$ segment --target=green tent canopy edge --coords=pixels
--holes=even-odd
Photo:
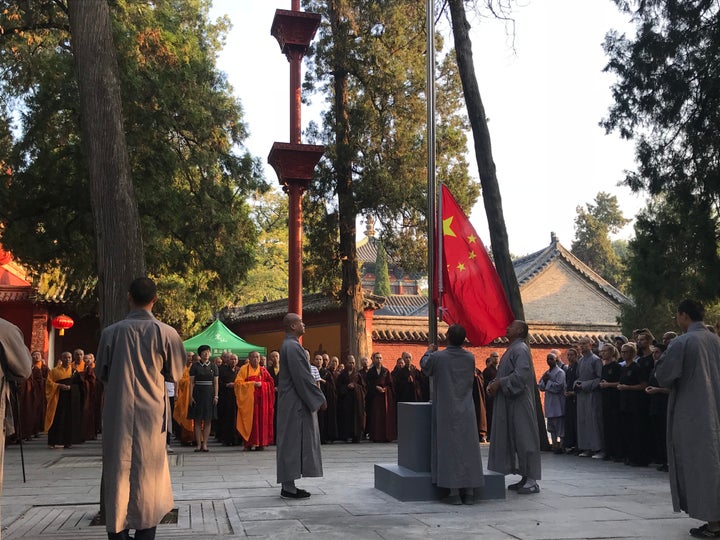
[[[212,348],[212,356],[218,356],[225,352],[231,352],[241,358],[245,358],[253,351],[257,351],[262,355],[266,355],[266,347],[255,345],[247,342],[227,328],[227,326],[219,320],[216,320],[202,332],[183,342],[187,352],[196,352],[199,347],[206,344]]]

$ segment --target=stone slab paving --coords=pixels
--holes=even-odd
[[[397,445],[366,443],[356,444],[336,444],[323,446],[324,478],[300,480],[298,484],[313,493],[311,498],[298,501],[280,499],[275,479],[275,451],[246,452],[237,447],[210,446],[210,453],[193,453],[192,448],[175,446],[170,461],[178,523],[159,525],[157,538],[169,539],[244,538],[302,540],[307,538],[397,540],[422,538],[463,539],[638,539],[669,540],[689,538],[688,530],[698,522],[672,512],[667,475],[652,468],[638,468],[572,456],[543,455],[543,477],[540,494],[525,496],[509,493],[506,500],[484,501],[474,506],[450,506],[437,502],[401,502],[374,488],[373,464],[396,461]],[[92,441],[69,449],[49,450],[43,436],[23,445],[27,480],[23,484],[19,446],[6,448],[4,489],[0,506],[2,513],[2,538],[7,539],[106,539],[104,527],[90,524],[98,509],[101,458],[100,441]],[[507,477],[506,483],[515,482],[517,477]],[[485,445],[482,452],[486,463],[487,449]]]

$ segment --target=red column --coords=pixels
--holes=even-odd
[[[286,188],[289,198],[289,225],[288,248],[288,311],[302,316],[302,197],[304,190],[302,186],[297,183],[289,183]]]
[[[301,64],[304,54],[300,51],[294,50],[287,53],[290,63],[290,142],[298,145],[301,141]]]

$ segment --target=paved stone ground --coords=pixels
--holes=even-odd
[[[652,468],[638,468],[572,456],[543,455],[543,477],[540,494],[524,496],[509,492],[506,500],[488,501],[472,506],[450,506],[436,502],[402,502],[374,489],[373,464],[396,462],[397,446],[393,444],[356,443],[323,446],[324,478],[299,480],[298,485],[311,491],[313,497],[300,501],[281,500],[275,480],[275,451],[243,452],[237,447],[210,446],[210,453],[193,453],[192,448],[175,446],[170,462],[178,517],[177,524],[159,525],[157,538],[271,538],[301,540],[305,538],[380,539],[442,538],[447,539],[565,539],[598,538],[685,539],[696,521],[672,512],[667,475]],[[43,436],[24,445],[27,482],[23,484],[19,446],[6,448],[4,489],[1,502],[3,539],[106,539],[104,527],[89,525],[98,510],[101,452],[99,440],[69,449],[49,450]],[[506,483],[513,483],[517,477],[506,477]],[[482,448],[486,464],[487,447]]]

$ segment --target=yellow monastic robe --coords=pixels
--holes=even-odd
[[[190,402],[190,395],[189,390],[190,378],[189,371],[191,366],[186,366],[183,372],[181,379],[176,383],[173,416],[174,420],[184,429],[191,432],[194,430],[194,420],[186,418]]]
[[[237,430],[245,441],[249,439],[252,429],[254,405],[255,382],[260,380],[261,370],[261,365],[253,369],[249,362],[240,368],[234,384],[234,388],[238,410],[237,415],[236,426]],[[248,381],[249,377],[255,377],[255,379]]]
[[[49,371],[45,387],[46,399],[47,403],[46,408],[44,430],[48,431],[53,423],[59,397],[59,386],[56,381],[71,379],[72,373],[72,366],[69,365],[67,368],[63,368],[61,364]]]

